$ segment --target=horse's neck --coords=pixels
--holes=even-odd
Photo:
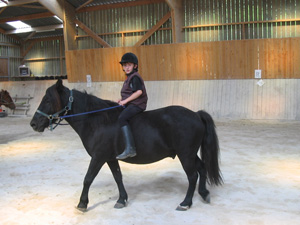
[[[89,110],[90,107],[89,107],[87,99],[93,97],[84,93],[74,90],[73,91],[74,102],[72,103],[72,107],[69,113],[69,115],[74,115],[73,117],[66,118],[66,120],[76,132],[80,136],[86,136],[86,132],[94,132],[95,130],[104,129],[106,128],[104,128],[107,124],[104,126],[102,122],[101,121],[105,120],[106,113],[101,113],[94,117],[91,117],[87,115],[77,116],[75,116],[76,114],[89,112],[95,110],[103,109],[103,108],[107,107],[105,101],[99,98],[99,108],[96,108]],[[65,96],[64,100],[65,99],[64,103],[67,105],[68,101]]]
[[[0,93],[0,107],[2,105],[7,106],[8,102],[9,103],[13,101],[9,99],[11,98],[9,97],[4,93],[6,92],[2,90]]]

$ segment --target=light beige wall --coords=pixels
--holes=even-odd
[[[194,110],[204,109],[208,112],[215,118],[244,119],[264,119],[287,120],[300,120],[300,83],[300,79],[268,79],[264,80],[265,84],[261,87],[256,84],[258,80],[251,79],[247,80],[207,80],[163,81],[146,81],[146,86],[149,97],[148,110],[154,109],[170,105],[182,105]],[[38,81],[0,82],[0,88],[8,90],[13,95],[25,96],[29,95],[35,97],[30,102],[31,108],[28,114],[33,115],[39,104],[47,88],[56,82],[55,81]],[[70,88],[75,88],[79,90],[85,90],[90,93],[104,99],[115,100],[119,99],[119,93],[123,82],[96,82],[92,83],[92,87],[87,87],[86,83],[69,83],[64,80],[64,84]]]

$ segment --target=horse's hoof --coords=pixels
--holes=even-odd
[[[87,208],[84,208],[76,207],[76,209],[82,212],[86,212],[87,210]]]
[[[210,195],[209,191],[205,190],[207,191],[201,192],[199,192],[199,193],[202,198],[204,202],[209,204],[210,202]]]
[[[210,199],[210,194],[209,194],[203,199],[204,201],[204,202],[209,204],[211,202]]]
[[[123,208],[127,205],[120,203],[117,202],[114,206],[114,208],[119,209]]]
[[[176,209],[178,211],[186,211],[191,207],[189,206],[183,206],[179,205]]]
[[[87,204],[81,203],[79,203],[76,208],[77,209],[82,212],[86,212],[87,210]]]

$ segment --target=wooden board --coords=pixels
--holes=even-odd
[[[8,80],[8,59],[6,58],[0,58],[0,81],[3,81]]]
[[[92,81],[120,81],[124,80],[124,75],[119,62],[123,54],[127,52],[133,52],[139,57],[139,70],[144,79],[149,81],[160,80],[207,80],[230,79],[253,79],[255,69],[262,69],[262,79],[273,79],[300,78],[300,38],[285,38],[283,39],[267,39],[245,40],[213,42],[182,43],[178,44],[152,45],[148,46],[116,48],[95,49],[68,51],[66,53],[66,63],[68,78],[69,82],[85,82],[87,73],[92,76]]]

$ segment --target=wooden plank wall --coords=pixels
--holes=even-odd
[[[284,38],[282,39],[264,39],[211,42],[189,43],[172,44],[131,47],[108,48],[68,51],[66,53],[66,64],[68,79],[69,82],[85,82],[87,73],[92,76],[92,81],[99,82],[106,81],[120,81],[124,80],[124,75],[118,63],[125,52],[133,52],[139,57],[139,70],[146,81],[173,80],[208,80],[231,79],[253,79],[255,69],[262,69],[262,78],[267,79],[275,79],[300,78],[300,38]]]
[[[0,58],[0,81],[4,81],[8,80],[8,74],[9,76],[8,69],[8,62],[9,62],[8,58]]]

